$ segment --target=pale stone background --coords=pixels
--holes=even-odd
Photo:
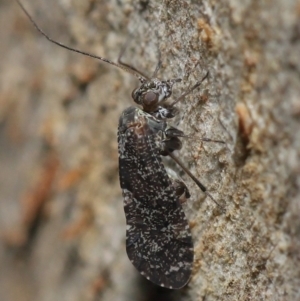
[[[132,35],[124,60],[150,75],[154,71],[160,49],[163,63],[159,76],[163,78],[182,77],[183,81],[175,87],[174,95],[179,95],[210,70],[209,80],[179,105],[180,114],[176,124],[193,138],[186,139],[180,157],[196,176],[206,185],[213,196],[226,207],[226,213],[221,213],[190,179],[183,175],[192,195],[184,209],[191,223],[196,257],[192,279],[187,287],[177,292],[167,292],[143,280],[131,265],[125,253],[125,221],[118,178],[116,130],[120,112],[132,103],[130,95],[137,82],[135,78],[113,67],[59,48],[45,40],[33,27],[13,0],[0,0],[0,273],[0,301],[155,300],[278,300],[295,301],[300,300],[300,56],[300,2],[294,0],[250,1],[124,0],[28,0],[23,2],[42,28],[54,38],[74,47],[104,56],[116,61],[122,46]],[[201,136],[224,140],[227,145],[200,142]]]

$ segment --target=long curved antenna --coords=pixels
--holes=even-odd
[[[100,56],[94,55],[87,52],[78,50],[63,44],[59,42],[54,40],[43,31],[37,24],[19,0],[16,0],[16,1],[22,10],[26,15],[34,26],[48,41],[68,50],[87,56],[100,60],[106,63],[110,64],[119,68],[137,77],[141,83],[145,82],[146,78],[134,70],[130,69],[130,68],[114,62],[108,59],[104,58]]]
[[[133,66],[126,63],[122,61],[122,56],[124,55],[126,48],[127,48],[130,41],[132,37],[130,34],[130,36],[126,42],[121,49],[121,51],[120,53],[117,61],[119,65],[125,66],[127,68],[139,74],[146,79],[149,80],[150,78],[142,72]]]

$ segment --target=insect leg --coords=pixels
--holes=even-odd
[[[180,204],[181,204],[185,203],[190,196],[191,196],[189,191],[186,185],[182,180],[178,179],[173,179],[172,186],[173,186],[176,193],[176,194],[179,198],[178,200]]]
[[[162,140],[162,145],[160,153],[163,156],[170,156],[181,168],[185,173],[189,175],[199,188],[207,195],[221,208],[223,208],[211,195],[207,190],[207,189],[185,166],[173,153],[174,150],[178,150],[182,148],[182,143],[179,137],[184,137],[184,133],[174,127],[169,127],[164,131],[165,139]]]
[[[175,156],[172,152],[168,152],[170,153],[168,154],[181,168],[186,174],[190,176],[190,177],[203,192],[210,197],[215,204],[222,209],[224,209],[212,196],[207,190],[207,188],[191,173],[188,168],[187,169],[183,163],[182,163],[180,159]]]

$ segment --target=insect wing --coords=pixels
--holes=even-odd
[[[193,263],[193,243],[188,223],[171,181],[162,162],[159,148],[157,144],[157,137],[159,137],[159,131],[153,127],[153,117],[137,108],[131,107],[124,111],[120,119],[118,135],[120,182],[124,199],[124,209],[127,223],[126,240],[126,248],[129,259],[141,274],[156,284],[164,287],[176,289],[183,287],[188,281],[190,277]]]

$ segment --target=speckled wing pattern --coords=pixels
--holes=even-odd
[[[189,280],[193,264],[193,243],[189,226],[181,205],[173,187],[172,182],[167,173],[161,159],[160,150],[157,144],[158,130],[151,125],[149,121],[152,116],[135,107],[130,107],[124,111],[120,119],[118,133],[119,157],[120,182],[124,199],[124,209],[127,223],[126,240],[126,248],[129,259],[140,273],[155,284],[172,289],[178,289],[184,286]]]

